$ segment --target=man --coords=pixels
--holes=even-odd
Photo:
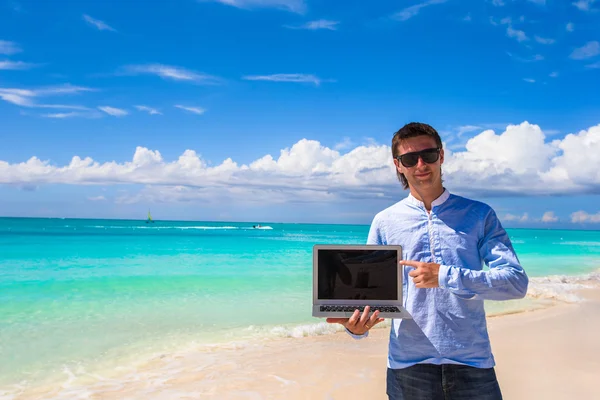
[[[494,371],[495,363],[488,336],[483,300],[504,300],[524,298],[528,285],[528,277],[520,265],[509,238],[492,208],[483,203],[451,194],[443,187],[441,166],[445,160],[441,140],[435,129],[426,124],[409,123],[395,133],[392,142],[392,153],[399,180],[410,193],[407,197],[376,215],[369,231],[367,244],[403,245],[404,282],[403,287],[405,306],[414,319],[393,320],[390,335],[387,377],[387,394],[390,399],[454,399],[494,400],[503,398]],[[372,314],[366,306],[363,315],[357,309],[350,319],[328,318],[328,323],[341,323],[354,338],[368,337],[368,330],[382,321],[376,309]],[[484,262],[490,270],[482,270]]]

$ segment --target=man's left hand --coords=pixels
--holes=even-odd
[[[414,267],[415,269],[409,272],[408,276],[412,277],[416,287],[419,288],[434,288],[439,287],[439,282],[438,280],[440,264],[434,263],[427,263],[415,261],[401,261],[400,264],[403,265]]]

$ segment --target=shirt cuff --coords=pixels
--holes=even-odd
[[[357,340],[362,339],[368,337],[369,331],[368,331],[361,335],[357,335],[352,333],[351,331],[346,328],[345,327],[346,332],[352,337]]]
[[[440,265],[440,267],[438,273],[438,284],[440,288],[448,289],[448,282],[449,278],[450,266],[444,265]]]
[[[451,266],[441,265],[438,272],[438,281],[439,287],[449,290],[455,295],[460,298],[466,300],[476,299],[476,295],[472,294],[462,293],[456,288],[452,289],[450,284],[451,278]]]

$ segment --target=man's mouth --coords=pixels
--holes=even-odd
[[[428,172],[424,172],[426,173],[416,174],[414,175],[415,177],[420,178],[426,177],[430,175],[432,173]]]

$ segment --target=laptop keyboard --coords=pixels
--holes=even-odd
[[[357,308],[360,312],[364,311],[365,306],[354,306],[332,305],[323,305],[319,307],[321,312],[354,312]],[[377,310],[381,312],[400,312],[397,306],[370,306],[371,311],[373,312]]]

